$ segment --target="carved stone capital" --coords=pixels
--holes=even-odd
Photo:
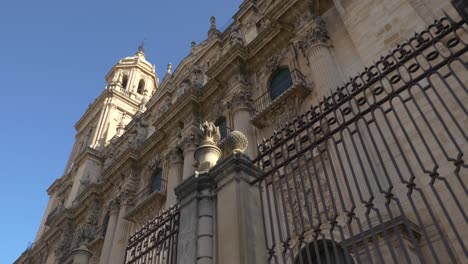
[[[228,108],[232,110],[234,112],[241,109],[250,110],[252,107],[252,100],[251,93],[246,91],[239,91],[235,93],[231,96],[231,97],[227,102],[227,104]]]
[[[175,164],[179,164],[183,163],[183,156],[182,152],[179,148],[175,147],[176,148],[172,148],[166,155],[167,160],[168,160],[171,165]]]
[[[161,162],[161,158],[159,154],[155,154],[148,162],[146,167],[147,167],[148,170],[153,171]]]
[[[109,211],[111,213],[118,213],[120,205],[118,199],[113,199],[109,201],[108,201],[105,207],[107,211]]]
[[[194,133],[191,133],[184,137],[180,143],[180,147],[183,151],[185,156],[185,153],[191,151],[195,151],[199,143],[199,139],[198,135]]]
[[[298,49],[302,51],[305,56],[308,50],[314,46],[319,45],[323,45],[330,46],[330,37],[329,37],[325,22],[321,16],[314,15],[311,17],[312,23],[312,27],[307,30],[306,34],[302,40],[296,42],[295,44]]]

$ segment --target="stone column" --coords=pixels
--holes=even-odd
[[[213,225],[214,215],[214,200],[213,196],[214,188],[214,183],[212,177],[207,173],[203,173],[195,177],[195,174],[182,182],[175,190],[180,206],[180,217],[177,258],[177,263],[181,264],[190,263],[204,264],[221,263],[213,260],[214,245],[213,241],[214,229]]]
[[[114,236],[112,240],[112,244],[110,253],[109,262],[108,264],[112,264],[116,263],[116,264],[124,262],[124,257],[126,252],[126,248],[130,223],[125,217],[127,212],[127,208],[132,197],[126,194],[127,193],[122,193],[120,199],[120,208]]]
[[[176,198],[174,188],[180,184],[182,180],[184,159],[181,150],[177,148],[173,148],[167,155],[168,162],[169,164],[169,168],[167,180],[166,195],[166,201],[165,203],[166,209],[173,205],[177,203]]]
[[[216,185],[216,193],[217,205],[216,209],[217,245],[217,263],[224,263],[228,264],[241,263],[250,264],[267,262],[266,250],[259,192],[257,186],[251,186],[250,182],[256,178],[259,172],[247,156],[242,154],[238,155],[229,155],[225,159],[220,161],[210,172],[210,176],[213,178]]]
[[[194,153],[196,149],[198,141],[197,137],[194,133],[189,135],[183,140],[181,145],[183,150],[184,159],[183,164],[183,180],[185,180],[193,175],[195,171],[194,165],[195,161],[194,157]]]
[[[247,138],[249,143],[247,147],[246,154],[253,160],[256,156],[257,152],[256,147],[254,142],[256,142],[254,126],[250,123],[251,115],[251,109],[250,105],[251,99],[248,93],[238,92],[232,96],[230,103],[232,120],[233,120],[233,129],[237,130],[243,133]]]
[[[119,213],[119,206],[116,200],[110,202],[109,207],[109,221],[107,227],[102,250],[101,255],[100,264],[108,264],[109,262],[110,254],[111,252],[112,242],[117,224],[118,217]]]
[[[72,251],[73,259],[73,264],[88,264],[92,254],[84,245],[81,245],[80,247]]]
[[[334,60],[331,49],[330,39],[327,32],[326,25],[322,17],[318,16],[313,16],[312,28],[307,31],[307,34],[303,40],[297,43],[299,48],[306,55],[311,68],[317,92],[318,97],[321,98],[331,92],[335,91],[338,86],[342,85],[342,76],[340,71]]]

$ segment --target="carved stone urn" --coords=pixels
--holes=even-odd
[[[217,146],[220,136],[219,128],[214,125],[214,123],[205,121],[200,127],[202,141],[199,147],[195,150],[194,157],[196,161],[196,165],[199,172],[206,172],[216,164],[221,157],[222,153],[219,147]]]

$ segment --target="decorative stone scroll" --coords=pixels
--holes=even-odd
[[[315,45],[320,44],[327,45],[325,46],[330,46],[330,38],[326,26],[326,24],[322,17],[317,15],[312,15],[311,20],[313,21],[312,26],[307,32],[303,39],[295,43],[296,47],[306,56],[308,49]]]

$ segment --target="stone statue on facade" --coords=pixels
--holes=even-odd
[[[229,35],[230,43],[233,45],[239,44],[242,45],[244,44],[243,37],[239,26],[235,25],[234,24],[231,28],[230,37]]]
[[[89,244],[94,238],[95,232],[96,232],[96,228],[92,225],[88,223],[82,225],[78,230],[77,242],[78,246]]]

